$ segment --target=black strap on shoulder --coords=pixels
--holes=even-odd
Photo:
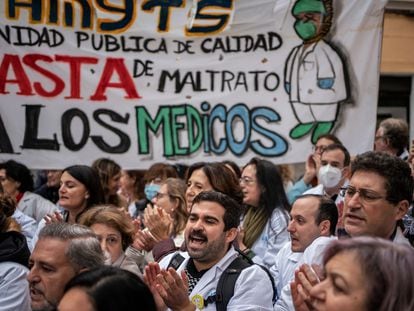
[[[234,259],[232,263],[227,267],[219,279],[218,284],[216,290],[216,297],[208,297],[212,300],[216,303],[216,311],[227,311],[227,306],[231,298],[233,297],[235,284],[242,270],[254,264],[252,260],[241,253],[241,255]],[[274,305],[277,297],[277,293],[275,289],[275,284],[274,279],[267,268],[261,265],[255,264],[265,271],[269,278],[271,282],[273,290],[273,295],[272,299]],[[207,305],[208,303],[213,301],[207,301]]]
[[[177,270],[178,268],[182,263],[185,259],[181,254],[177,252],[171,259],[168,265],[167,269],[171,267]]]
[[[242,270],[252,265],[243,258],[239,256],[239,257],[235,258],[231,264],[225,269],[220,278],[216,290],[216,311],[225,311],[230,300],[233,297],[235,284]]]

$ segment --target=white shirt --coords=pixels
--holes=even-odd
[[[11,262],[0,262],[0,311],[30,311],[30,296],[28,283],[26,277],[29,270],[25,267],[17,263]]]
[[[312,264],[322,265],[323,256],[326,248],[331,242],[337,239],[334,235],[329,237],[319,237],[313,241],[311,245],[308,246],[298,262],[296,268],[303,264],[313,265]],[[287,310],[291,311],[295,311],[290,290],[290,281],[281,289],[283,290],[279,293],[279,298],[275,305],[274,310],[283,311]],[[292,280],[294,276],[293,274]]]
[[[303,252],[293,252],[291,248],[291,242],[289,241],[284,245],[277,255],[275,259],[275,263],[269,270],[272,275],[274,279],[278,295],[280,295],[282,288],[292,280],[294,276],[294,272],[297,266],[299,261],[303,256]]]

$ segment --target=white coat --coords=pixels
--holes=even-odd
[[[300,257],[295,268],[296,268],[303,264],[307,264],[309,265],[316,264],[322,266],[323,257],[325,250],[329,244],[333,241],[337,239],[335,236],[326,237],[322,236],[316,239],[306,248],[304,253],[299,253]],[[295,311],[293,304],[292,297],[290,290],[290,285],[291,284],[287,283],[279,294],[279,298],[275,305],[274,310],[279,311]],[[291,277],[293,280],[294,276],[294,272]]]
[[[256,265],[251,266],[242,270],[235,284],[234,295],[230,300],[226,310],[233,311],[262,311],[273,310],[273,305],[272,301],[273,291],[272,284],[268,275],[263,269]],[[202,296],[205,302],[208,296],[215,296],[217,284],[222,273],[239,254],[232,247],[221,260],[207,271],[201,278],[189,296],[190,300],[197,294]],[[176,271],[180,273],[186,266],[190,257],[187,252],[179,252],[185,259]],[[174,253],[163,258],[160,263],[161,269],[166,269],[171,259],[176,254]],[[216,307],[215,303],[211,303],[202,309],[204,311],[215,311]]]
[[[37,224],[41,221],[46,214],[50,214],[58,210],[56,205],[50,201],[44,198],[37,194],[27,191],[26,191],[23,196],[20,200],[16,208],[23,213],[36,220]]]
[[[347,91],[345,79],[345,74],[343,62],[337,52],[328,44],[322,40],[311,44],[305,49],[303,43],[292,50],[287,59],[285,71],[285,83],[290,84],[290,101],[306,104],[331,104],[343,101],[347,98]],[[332,87],[326,89],[318,87],[318,79],[333,79],[333,83]]]

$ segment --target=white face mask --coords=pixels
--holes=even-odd
[[[339,183],[342,177],[342,173],[341,169],[332,166],[328,164],[327,165],[321,166],[318,173],[318,179],[321,184],[326,188],[332,188],[336,187]]]

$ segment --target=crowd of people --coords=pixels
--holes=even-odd
[[[186,167],[157,162],[145,170],[123,170],[121,165],[108,158],[97,159],[90,165],[76,165],[46,171],[46,181],[36,187],[31,170],[25,165],[11,159],[0,164],[0,310],[158,310],[337,310],[414,310],[414,223],[413,219],[414,151],[408,151],[408,125],[400,120],[391,118],[380,123],[376,133],[374,150],[353,156],[336,136],[329,134],[319,136],[306,162],[303,176],[294,181],[288,168],[257,157],[240,166],[231,161],[215,162],[198,162]]]

